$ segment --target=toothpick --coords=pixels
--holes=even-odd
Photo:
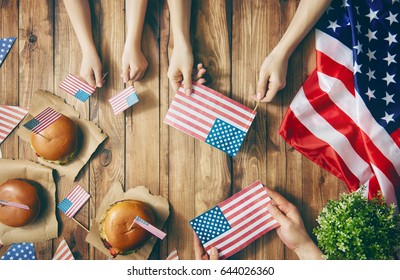
[[[72,217],[73,220],[87,232],[89,232],[89,230],[87,228],[74,218]]]
[[[106,72],[102,77],[102,81],[100,82],[103,82],[105,78],[108,74],[108,72]],[[98,84],[96,84],[95,88],[99,87],[98,86]]]
[[[49,139],[40,133],[37,134],[44,138],[48,141],[50,141],[50,139]]]
[[[258,107],[260,103],[260,100],[258,100],[256,105],[253,111],[257,111],[256,110]]]

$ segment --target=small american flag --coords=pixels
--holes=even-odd
[[[53,257],[53,260],[75,260],[75,259],[65,239],[62,239]]]
[[[57,112],[53,109],[49,107],[48,107],[31,120],[24,124],[24,127],[33,132],[38,134],[49,126],[62,116],[61,114]]]
[[[0,67],[1,67],[6,57],[14,43],[16,39],[16,37],[10,37],[8,38],[1,38],[0,41]]]
[[[270,214],[267,207],[271,200],[267,193],[266,189],[260,181],[257,181],[216,206],[189,222],[191,226],[199,238],[205,249],[208,253],[213,246],[218,250],[220,259],[225,259],[239,251],[266,233],[280,225]]]
[[[232,156],[236,156],[249,129],[256,115],[256,112],[237,102],[211,89],[199,84],[193,84],[193,93],[189,97],[184,94],[184,89],[181,87],[176,94],[167,113],[164,122],[169,125],[190,135]]]
[[[139,100],[135,90],[133,86],[129,86],[129,87],[119,93],[115,96],[109,99],[109,102],[111,105],[115,115],[117,115],[138,102]]]
[[[1,260],[36,260],[36,254],[33,243],[14,243],[1,258]]]
[[[69,74],[65,80],[59,85],[59,87],[79,100],[83,102],[85,102],[91,95],[95,90],[96,88],[82,81],[76,77],[71,74]]]
[[[167,234],[163,232],[154,226],[150,224],[149,223],[138,216],[137,215],[133,222],[135,223],[146,230],[151,233],[157,237],[162,240],[166,235]]]
[[[65,214],[70,218],[71,218],[80,210],[82,206],[86,203],[90,196],[80,185],[77,185],[67,196],[66,198],[65,198],[59,203],[58,208]]]
[[[167,256],[166,260],[179,260],[179,256],[176,248]]]
[[[28,110],[24,108],[16,106],[14,106],[0,105],[0,145],[5,139],[21,121],[24,118],[28,112]]]
[[[388,204],[397,204],[400,197],[400,49],[399,39],[400,0],[369,1],[365,0],[353,1],[345,0],[343,1],[332,1],[332,5],[317,24],[315,33],[317,66],[293,100],[280,128],[280,134],[295,148],[309,158],[345,182],[350,191],[356,191],[362,185],[368,185],[368,198],[381,194],[385,197]]]

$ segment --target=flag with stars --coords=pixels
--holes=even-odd
[[[3,63],[11,48],[16,40],[16,37],[10,37],[8,38],[1,38],[0,41],[0,67],[1,67]]]
[[[56,120],[62,116],[63,115],[59,113],[52,108],[51,107],[47,107],[47,108],[30,120],[23,125],[24,127],[34,133],[38,134],[45,129],[55,122]]]
[[[52,260],[75,260],[75,259],[67,243],[64,238],[63,238],[58,247],[54,255]]]
[[[234,157],[238,152],[247,133],[256,115],[256,112],[245,106],[211,89],[199,84],[193,84],[193,91],[191,96],[186,96],[182,87],[177,92],[166,115],[164,122],[169,125],[190,135]]]
[[[400,73],[399,69],[400,49],[399,41],[400,25],[400,0],[360,1],[343,0],[334,2],[316,25],[316,48],[317,66],[293,100],[280,128],[280,133],[291,145],[316,163],[341,179],[346,183],[350,191],[356,191],[361,184],[367,185],[367,194],[370,198],[380,193],[384,195],[388,204],[396,204],[400,196]]]
[[[271,201],[266,189],[260,181],[257,181],[201,215],[190,221],[191,226],[208,253],[213,246],[218,250],[220,259],[225,259],[239,251],[266,233],[280,225],[269,213],[267,206]]]
[[[36,260],[36,254],[33,243],[16,243],[11,245],[11,246],[7,251],[0,259],[3,260]]]
[[[5,139],[14,129],[21,121],[26,115],[28,112],[28,110],[24,108],[16,106],[0,105],[0,145]]]
[[[96,88],[92,86],[87,83],[82,81],[70,73],[65,80],[59,85],[59,87],[79,100],[83,102],[87,101]]]
[[[90,195],[79,185],[78,185],[59,203],[58,208],[65,214],[70,218],[71,218],[77,213],[90,197]]]
[[[115,96],[109,99],[109,102],[112,107],[114,114],[116,115],[122,112],[137,103],[139,100],[135,90],[133,86],[129,86],[129,87],[119,93]]]

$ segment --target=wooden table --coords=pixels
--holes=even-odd
[[[188,221],[258,179],[284,195],[300,209],[309,233],[316,226],[315,219],[328,199],[334,199],[346,189],[343,183],[311,162],[284,142],[277,132],[289,104],[313,67],[313,35],[309,36],[297,49],[290,60],[286,86],[270,104],[259,106],[257,117],[238,155],[233,158],[164,124],[163,120],[174,94],[167,80],[168,56],[172,48],[168,7],[166,1],[149,1],[143,40],[143,49],[149,63],[145,78],[135,85],[141,101],[125,113],[115,117],[107,100],[125,87],[120,77],[125,25],[124,1],[107,0],[91,2],[94,37],[105,70],[109,72],[105,86],[93,95],[88,103],[80,103],[57,87],[69,73],[79,73],[81,54],[79,46],[62,1],[0,0],[1,7],[0,26],[0,37],[19,36],[0,71],[0,104],[28,106],[35,89],[45,89],[63,97],[79,111],[82,117],[97,123],[109,136],[82,171],[76,181],[90,193],[90,200],[75,217],[89,227],[111,182],[119,180],[127,189],[140,185],[146,185],[153,194],[159,194],[170,200],[171,214],[165,228],[168,235],[162,242],[158,242],[150,258],[163,259],[176,247],[181,259],[193,259],[192,234]],[[212,77],[209,86],[251,107],[255,105],[249,97],[255,90],[260,65],[282,36],[295,12],[298,1],[237,0],[233,1],[197,0],[192,4],[192,41],[195,61],[203,63]],[[86,234],[78,225],[57,211],[60,238],[35,244],[38,259],[51,259],[62,237],[66,238],[76,259],[106,259],[104,255],[84,242]],[[267,234],[234,256],[235,259],[297,259],[296,255],[285,247],[273,231]],[[1,146],[4,158],[22,158],[37,160],[29,145],[18,139],[14,132]],[[73,183],[64,178],[57,177],[58,201],[67,195]],[[4,253],[7,248],[1,248],[0,253]]]

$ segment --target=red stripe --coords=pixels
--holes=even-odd
[[[183,118],[179,116],[178,116],[172,112],[168,112],[170,113],[168,115],[173,118],[173,119],[181,122],[184,123],[189,126],[196,130],[197,130],[207,135],[209,135],[208,134],[210,130],[205,129],[193,123],[189,118],[187,119]]]
[[[171,106],[173,106],[178,107],[173,103],[177,103],[180,104],[184,107],[188,108],[194,111],[199,113],[201,115],[214,121],[216,120],[216,117],[204,111],[203,111],[198,107],[193,106],[189,104],[183,100],[177,99],[175,98],[173,102],[172,101]]]
[[[221,208],[228,204],[232,201],[245,194],[250,191],[254,188],[259,185],[262,185],[261,181],[258,180],[239,192],[235,194],[229,198],[217,205]],[[265,191],[265,188],[264,189]]]
[[[351,191],[354,191],[358,189],[360,183],[358,179],[348,168],[341,158],[331,146],[327,143],[318,138],[313,134],[299,121],[290,108],[289,108],[282,122],[279,133],[290,145],[311,160],[337,177],[345,182]]]
[[[249,129],[250,125],[248,125],[235,118],[234,115],[227,114],[211,106],[193,98],[194,97],[189,97],[184,94],[180,92],[178,92],[177,95],[179,95],[185,99],[186,100],[191,100],[191,101],[196,103],[199,107],[198,111],[202,110],[201,107],[203,107],[214,112],[215,112],[215,114],[219,115],[224,118],[228,120],[229,120],[235,124],[239,125],[246,129]]]
[[[354,121],[339,108],[336,105],[330,98],[328,94],[323,92],[320,88],[313,86],[310,91],[308,85],[318,85],[318,77],[316,72],[313,72],[305,83],[303,87],[305,95],[315,111],[327,121],[336,130],[346,137],[356,152],[365,162],[375,164],[394,185],[400,183],[400,178],[392,162],[383,155],[379,148],[376,147],[373,142],[358,126]]]
[[[4,106],[0,106],[0,112],[5,115],[12,116],[18,118],[23,118],[26,114],[28,112],[24,110],[26,109],[21,108],[19,109],[23,109],[23,111],[19,110],[18,111],[16,106],[6,106],[2,105]],[[5,111],[7,110],[12,112],[12,114],[11,114]],[[23,112],[24,111],[26,112]]]
[[[174,127],[196,138],[204,142],[206,139],[206,138],[196,133],[189,130],[174,122],[167,119],[165,119],[164,122],[165,123]]]
[[[0,121],[7,122],[5,123],[1,123],[0,125],[11,130],[15,127],[15,126],[11,124],[9,120],[4,118],[1,115],[0,117]]]
[[[189,120],[192,119],[210,128],[205,132],[204,133],[208,134],[211,129],[213,125],[203,119],[196,116],[186,111],[185,111],[178,107],[173,104],[169,107],[177,111],[182,114],[187,116]],[[169,112],[168,115],[174,114],[173,112]]]
[[[344,66],[338,63],[323,53],[316,50],[317,67],[317,71],[321,72],[327,75],[341,80],[349,92],[355,97],[354,82],[354,77],[353,72]]]
[[[400,148],[400,128],[390,134],[391,137],[399,148]]]

